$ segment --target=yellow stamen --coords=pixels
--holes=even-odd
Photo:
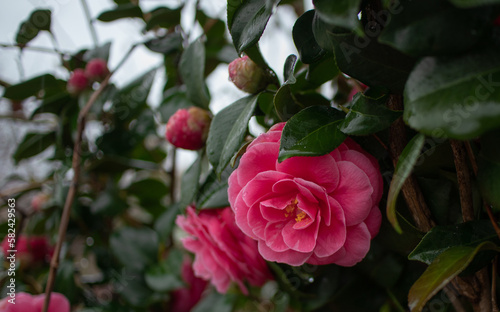
[[[296,210],[298,202],[297,199],[293,199],[290,204],[285,207],[285,217],[289,217],[293,211],[294,212]]]
[[[296,215],[295,221],[298,222],[299,222],[306,217],[306,213],[303,211],[300,212],[300,213]]]

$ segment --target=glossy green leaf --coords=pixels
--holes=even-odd
[[[411,311],[422,311],[426,303],[439,291],[445,287],[448,283],[465,269],[479,252],[485,250],[492,250],[499,252],[500,248],[490,242],[484,242],[478,245],[470,247],[466,246],[457,246],[450,248],[439,255],[430,265],[422,275],[413,285],[410,289],[408,296],[408,304]]]
[[[480,220],[454,225],[440,226],[436,226],[429,231],[422,239],[415,249],[409,254],[408,258],[411,260],[416,260],[428,264],[432,263],[439,255],[451,247],[462,246],[472,247],[477,245],[486,241],[491,241],[497,239],[497,236],[489,220]]]
[[[210,162],[214,167],[216,172],[219,176],[227,165],[233,156],[238,150],[242,142],[247,131],[248,123],[255,109],[258,95],[251,95],[238,100],[222,110],[215,115],[211,123],[209,134],[207,141],[207,154]]]
[[[286,121],[299,112],[304,107],[297,99],[293,97],[291,88],[289,84],[284,84],[276,93],[273,100],[274,106],[277,114],[281,121]]]
[[[55,132],[50,132],[46,133],[27,133],[21,142],[18,144],[13,156],[12,156],[16,164],[19,163],[20,160],[32,157],[39,154],[56,142],[56,137]]]
[[[256,45],[261,36],[264,31],[268,21],[271,16],[273,11],[279,0],[247,0],[238,4],[234,1],[228,1],[228,26],[236,49],[240,54],[255,45]]]
[[[186,85],[188,99],[195,104],[200,107],[207,109],[210,101],[210,97],[207,86],[206,86],[204,77],[205,65],[205,48],[200,37],[188,46],[182,55],[180,62],[180,73],[182,78]]]
[[[101,13],[97,18],[100,21],[105,22],[109,22],[124,18],[143,18],[143,13],[140,7],[136,5],[131,3],[126,3],[128,4],[123,4],[119,5],[113,9]]]
[[[315,40],[312,27],[315,14],[315,10],[309,10],[299,17],[295,23],[293,27],[292,34],[295,45],[299,53],[300,59],[302,63],[309,64],[313,63],[319,60],[326,52],[326,51],[321,48]]]
[[[177,249],[172,249],[169,254],[168,258],[159,263],[147,268],[145,275],[145,281],[148,286],[155,291],[160,292],[166,292],[185,287],[186,286],[181,277],[181,270],[183,258],[183,254]]]
[[[371,87],[379,87],[387,89],[394,93],[402,94],[407,79],[415,63],[414,59],[396,50],[389,46],[377,42],[376,38],[368,36],[362,37],[349,33],[335,32],[334,29],[330,35],[334,48],[335,58],[338,67],[341,71]]]
[[[68,106],[72,105],[73,106],[77,106],[75,99],[65,92],[61,92],[61,93],[43,100],[39,107],[34,110],[30,118],[32,119],[35,115],[46,113],[51,113],[57,115],[61,114],[63,109]]]
[[[398,233],[403,233],[397,219],[396,210],[396,206],[397,198],[402,187],[407,178],[409,177],[424,145],[425,141],[425,136],[422,134],[417,134],[406,146],[399,157],[390,185],[388,194],[386,210],[387,210],[387,218]]]
[[[402,112],[398,112],[390,110],[385,106],[386,101],[385,97],[375,100],[365,97],[363,94],[359,93],[354,96],[349,112],[346,116],[344,121],[339,125],[339,129],[344,133],[348,135],[369,135],[387,128],[398,118],[402,115]]]
[[[69,260],[64,260],[59,264],[57,272],[53,291],[56,292],[63,293],[68,299],[73,304],[76,300],[79,290],[75,282],[75,278],[76,270],[73,261]]]
[[[116,116],[120,122],[126,122],[138,117],[139,113],[146,107],[146,102],[156,74],[156,69],[153,69],[138,77],[116,93],[113,99],[113,106]]]
[[[148,41],[144,42],[145,46],[152,51],[164,54],[168,54],[182,50],[182,37],[181,33],[177,32],[173,32],[164,36],[148,40]]]
[[[215,208],[228,207],[229,205],[227,189],[228,189],[228,179],[230,175],[234,169],[229,166],[221,173],[220,180],[214,170],[210,173],[200,187],[197,197],[197,202],[196,207],[200,209],[208,209]]]
[[[182,7],[176,8],[177,9],[172,9],[165,7],[160,7],[155,9],[148,13],[152,15],[147,21],[146,26],[146,30],[150,30],[158,26],[164,28],[169,28],[180,24],[180,18]]]
[[[495,50],[483,50],[485,51],[452,57],[431,57],[425,58],[418,63],[412,72],[405,87],[405,102],[404,119],[411,127],[431,136],[447,137],[459,139],[472,139],[487,131],[498,127],[500,120],[500,54]]]
[[[22,100],[27,98],[31,96],[37,95],[40,91],[50,87],[51,88],[58,87],[58,82],[54,76],[49,74],[44,74],[30,79],[11,86],[7,87],[4,92],[3,97],[14,100]]]
[[[141,205],[143,207],[147,210],[150,208],[155,208],[152,206],[161,206],[161,200],[167,195],[169,190],[166,184],[162,181],[158,179],[154,178],[146,178],[133,182],[127,189],[128,195],[134,195],[138,198]]]
[[[36,28],[40,30],[50,31],[51,27],[51,11],[49,10],[40,10],[40,9],[32,12],[29,18],[29,22]]]
[[[337,76],[340,72],[336,64],[335,59],[332,53],[330,53],[325,55],[318,61],[314,63],[310,63],[305,77],[306,81],[310,83],[312,88],[314,89],[318,87]]]
[[[150,304],[152,299],[151,297],[155,294],[146,284],[143,272],[138,270],[126,268],[119,273],[114,274],[118,275],[114,281],[113,286],[116,292],[120,294],[124,301],[128,302],[128,304],[134,307],[140,307],[139,311],[144,311],[146,306]],[[120,312],[131,311],[129,310],[117,310],[120,308],[114,306],[105,312]]]
[[[395,48],[404,53],[418,57],[422,56],[452,54],[456,54],[470,49],[486,38],[486,32],[491,29],[492,12],[491,8],[481,8],[469,10],[458,9],[446,1],[435,1],[431,0],[415,2],[410,0],[402,0],[400,4],[403,9],[398,10],[396,14],[391,15],[389,24],[385,27],[378,40]]]
[[[499,4],[500,2],[499,0],[449,0],[450,2],[458,7],[463,8],[467,8],[481,6],[492,5]]]
[[[313,0],[313,3],[318,14],[321,19],[327,23],[337,26],[343,27],[349,29],[354,29],[360,27],[360,22],[358,19],[358,15],[360,8],[361,0],[339,0],[335,1],[327,0]]]
[[[477,180],[482,195],[487,203],[494,206],[496,210],[500,209],[500,162],[494,162],[484,157],[480,157],[478,163],[478,167],[479,167]]]
[[[279,156],[279,161],[281,162],[291,157],[298,156],[320,156],[331,152],[344,141],[345,136],[338,128],[339,123],[343,120],[345,114],[331,107],[319,106],[311,106],[301,111],[290,119],[286,124],[283,130],[281,140]]]
[[[292,54],[290,55],[289,55],[285,61],[284,67],[284,71],[283,71],[285,83],[290,84],[296,83],[296,79],[294,75],[296,62],[297,62],[297,56]]]
[[[193,202],[198,191],[199,186],[199,182],[201,170],[201,162],[202,158],[200,154],[195,161],[184,173],[182,177],[181,188],[181,194],[179,202],[179,206],[182,211],[185,211],[186,207]]]
[[[123,227],[116,231],[112,234],[109,241],[111,250],[115,256],[125,267],[136,270],[141,270],[156,262],[159,243],[158,234],[153,230],[146,227],[139,228]]]

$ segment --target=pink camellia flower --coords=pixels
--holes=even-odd
[[[263,258],[259,255],[256,242],[242,232],[235,224],[234,214],[230,208],[203,210],[197,214],[194,208],[190,206],[187,210],[187,216],[177,216],[176,224],[190,235],[181,240],[185,248],[195,254],[195,260],[193,266],[195,275],[211,282],[220,293],[226,293],[232,280],[236,283],[244,294],[249,294],[244,284],[244,280],[255,286],[261,286],[272,277]]]
[[[175,114],[171,116],[167,123],[166,130],[166,137],[168,141],[177,147],[190,150],[197,150],[203,147],[206,142],[211,121],[211,116],[209,111],[196,107],[191,107],[187,109],[179,109]]]
[[[251,93],[257,93],[265,88],[269,83],[269,77],[263,68],[262,68],[252,61],[248,56],[244,56],[244,57],[236,59],[230,63],[228,67],[229,77],[232,82],[240,89],[246,92]]]
[[[267,260],[285,263],[296,266],[306,263],[317,265],[334,263],[343,266],[353,266],[364,258],[369,249],[371,240],[378,232],[381,222],[381,215],[378,205],[382,195],[383,182],[376,159],[362,150],[360,146],[351,139],[347,139],[337,148],[327,155],[315,157],[292,157],[278,164],[278,157],[281,135],[285,122],[274,126],[266,133],[260,136],[251,143],[242,157],[239,166],[230,176],[228,193],[231,206],[235,213],[236,223],[244,233],[258,241],[259,252]]]
[[[3,298],[0,302],[0,312],[41,312],[44,304],[45,294],[33,296],[29,293],[21,292],[15,295],[15,299],[9,297]],[[50,303],[48,308],[48,312],[70,312],[70,304],[67,298],[63,294],[52,292],[51,297]]]
[[[84,70],[80,68],[78,68],[74,70],[74,71],[71,75],[67,83],[67,91],[72,95],[76,96],[78,95],[86,89],[89,85],[89,81],[86,75]]]
[[[199,301],[207,285],[207,281],[204,280],[195,276],[194,273],[191,260],[187,258],[182,262],[181,274],[184,281],[188,286],[184,288],[173,291],[171,295],[172,299],[171,306],[171,311],[182,312],[189,312]]]
[[[88,62],[85,68],[85,73],[86,77],[92,81],[97,81],[99,82],[103,80],[110,72],[107,65],[106,61],[102,59],[96,58],[97,59],[93,59]]]
[[[47,238],[42,236],[42,237],[33,236],[29,237],[25,235],[21,234],[16,239],[15,249],[16,251],[16,257],[21,263],[22,267],[28,267],[28,266],[43,262],[48,261],[51,256],[53,252],[53,248],[50,245]],[[1,244],[4,255],[8,254],[8,250],[12,250],[7,235]]]

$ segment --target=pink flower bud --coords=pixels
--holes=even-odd
[[[15,245],[16,255],[16,259],[20,261],[22,268],[26,268],[49,260],[53,252],[53,247],[49,243],[48,239],[42,236],[38,237],[34,236],[30,237],[22,234],[16,237]],[[15,249],[10,244],[14,242],[9,240],[7,235],[2,242],[1,245],[4,254],[7,255],[9,250]]]
[[[102,81],[110,72],[107,66],[107,64],[105,60],[96,58],[97,59],[93,59],[88,62],[85,69],[85,73],[88,79],[92,81]]]
[[[209,111],[196,107],[191,107],[188,109],[179,109],[175,114],[170,117],[166,127],[166,137],[168,141],[177,147],[190,150],[198,150],[204,146],[208,135],[209,128],[211,121],[211,115]]]
[[[78,95],[82,92],[88,87],[89,83],[88,79],[83,69],[78,68],[74,70],[67,83],[67,89],[70,94],[76,96]]]
[[[34,211],[40,211],[45,203],[49,200],[49,196],[47,194],[43,193],[38,193],[33,197],[31,202],[31,206]]]
[[[251,94],[264,90],[269,83],[269,77],[263,68],[259,66],[251,60],[248,56],[244,56],[244,57],[236,59],[230,63],[228,68],[230,80],[240,89]]]

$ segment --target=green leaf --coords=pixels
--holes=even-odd
[[[180,65],[180,73],[183,80],[186,85],[188,99],[195,104],[200,107],[207,109],[210,101],[210,96],[204,79],[205,63],[205,48],[200,37],[189,45],[181,56]]]
[[[180,211],[178,203],[171,205],[156,219],[154,226],[155,231],[158,233],[161,242],[165,242],[170,236],[173,230],[175,224],[175,220]]]
[[[155,293],[148,287],[145,281],[144,272],[136,270],[125,268],[120,273],[122,274],[115,273],[113,284],[112,286],[121,296],[126,302],[135,307],[141,307],[140,311],[145,311],[146,307],[150,305],[153,298],[152,297]],[[127,312],[131,309],[121,310],[118,307],[112,306],[105,312]],[[131,311],[137,311],[137,308]]]
[[[228,207],[229,205],[227,189],[228,189],[228,179],[230,175],[234,169],[228,166],[222,173],[219,180],[214,170],[210,173],[202,184],[198,193],[196,206],[200,209],[208,209],[215,208]]]
[[[499,0],[449,0],[450,2],[458,7],[463,8],[468,8],[473,7],[490,5],[499,4],[500,2]]]
[[[140,200],[140,205],[151,213],[156,214],[154,208],[162,206],[161,200],[167,195],[169,190],[167,186],[164,182],[158,179],[154,178],[147,178],[136,181],[129,186],[127,190],[130,195],[134,195]]]
[[[387,89],[394,93],[402,94],[407,79],[415,63],[414,59],[398,51],[387,45],[381,44],[374,38],[367,36],[362,37],[349,33],[335,33],[335,30],[330,30],[330,35],[334,48],[335,57],[338,68],[346,74],[358,80],[371,87],[379,87]]]
[[[16,43],[22,47],[23,46],[24,46],[32,40],[38,35],[39,31],[34,25],[29,22],[22,22],[19,27],[18,31],[16,35]]]
[[[310,63],[306,73],[305,80],[310,84],[309,88],[315,89],[330,80],[337,76],[340,72],[336,64],[335,59],[332,53],[329,53],[321,58],[320,60],[314,63]]]
[[[258,97],[258,95],[249,95],[233,103],[216,114],[211,122],[210,129],[207,141],[207,154],[210,162],[219,176],[230,161],[232,157],[238,150],[242,142],[247,131],[248,123],[255,109]]]
[[[99,20],[103,22],[109,22],[124,18],[143,18],[143,13],[140,7],[136,5],[131,3],[126,3],[128,4],[123,4],[119,5],[113,9],[101,13],[97,18]]]
[[[461,139],[472,139],[492,129],[497,128],[500,122],[500,54],[495,50],[485,50],[478,53],[474,53],[452,57],[431,57],[425,58],[418,63],[412,72],[405,87],[405,101],[404,120],[413,128],[428,135]]]
[[[229,312],[233,311],[233,307],[235,303],[236,297],[230,294],[224,295],[214,291],[209,294],[205,296],[192,308],[191,312],[211,312],[215,311],[220,312]]]
[[[115,256],[125,267],[136,270],[141,270],[155,263],[157,256],[159,241],[157,233],[152,229],[145,227],[140,228],[124,227],[114,232],[110,238],[110,243],[111,251]]]
[[[43,30],[48,31],[50,32],[51,26],[51,11],[49,10],[36,10],[31,13],[31,14],[29,18],[29,22],[36,28],[39,30]]]
[[[71,303],[76,303],[78,293],[79,289],[75,282],[75,276],[76,272],[74,263],[70,260],[64,260],[59,264],[53,290],[55,292],[63,293],[68,299]]]
[[[465,269],[472,261],[479,251],[488,250],[492,250],[499,252],[500,248],[490,242],[484,242],[475,247],[461,246],[452,247],[441,254],[435,259],[418,280],[414,283],[409,292],[408,297],[408,304],[411,311],[422,311],[427,301],[431,299],[436,293],[445,287],[448,283]]]
[[[56,115],[60,115],[65,107],[71,105],[75,106],[77,105],[74,97],[71,97],[67,92],[62,92],[58,94],[47,98],[43,100],[39,107],[35,109],[30,117],[32,120],[35,115],[46,113],[51,113]]]
[[[186,287],[181,276],[181,270],[183,258],[183,253],[176,249],[172,249],[169,254],[168,258],[157,264],[148,268],[145,273],[145,281],[148,286],[155,291],[160,292],[167,292],[179,288]]]
[[[329,24],[342,27],[349,29],[353,29],[360,28],[360,23],[358,19],[358,14],[360,10],[360,6],[361,0],[339,0],[335,1],[325,0],[313,0],[313,3],[317,12],[317,13],[322,20]]]
[[[93,214],[108,216],[113,216],[118,214],[122,212],[128,208],[128,204],[119,196],[119,191],[114,183],[110,182],[107,185],[106,189],[102,191],[92,203],[90,209]]]
[[[286,84],[292,84],[296,82],[296,79],[294,75],[295,67],[297,59],[296,55],[290,54],[285,61],[283,75],[284,73],[284,79]]]
[[[353,97],[353,104],[349,112],[346,116],[344,121],[339,125],[339,129],[344,133],[348,135],[369,135],[387,128],[397,119],[402,115],[402,112],[393,111],[388,109],[385,105],[386,101],[386,97],[375,100],[365,97],[363,94],[359,93]]]
[[[147,21],[146,26],[146,30],[150,30],[157,26],[164,28],[169,28],[180,24],[180,18],[182,6],[176,9],[172,9],[165,7],[160,7],[155,9],[150,12],[151,16]]]
[[[402,231],[396,216],[396,206],[397,198],[402,187],[407,178],[409,177],[424,145],[425,141],[425,136],[422,134],[417,134],[406,146],[399,157],[389,189],[386,210],[387,208],[387,217],[390,222],[396,231],[401,234]]]
[[[313,19],[315,15],[315,10],[309,10],[300,16],[295,23],[293,27],[292,34],[295,45],[299,53],[301,61],[306,64],[310,64],[316,62],[327,52],[319,46],[314,37],[313,30]]]
[[[116,93],[113,99],[113,106],[115,111],[115,115],[122,123],[137,118],[139,114],[146,106],[146,102],[156,74],[156,69],[153,69],[138,77]]]
[[[201,171],[201,166],[202,156],[200,153],[198,157],[195,161],[184,173],[182,177],[181,188],[181,194],[179,202],[179,206],[182,211],[185,211],[186,207],[193,202],[198,191]]]
[[[390,21],[381,34],[378,40],[412,56],[421,56],[455,54],[466,51],[475,46],[482,40],[486,38],[486,32],[491,29],[492,12],[491,8],[481,8],[469,10],[459,9],[444,1],[436,1],[430,0],[415,2],[408,0],[402,0],[400,6],[405,8],[390,16]]]
[[[143,43],[145,46],[152,51],[164,54],[168,54],[183,50],[182,49],[182,41],[183,39],[181,33],[177,32],[173,32],[164,36],[156,38],[151,39]]]
[[[472,247],[484,242],[497,239],[496,233],[490,221],[486,220],[479,220],[455,225],[440,226],[436,226],[429,231],[422,239],[415,249],[409,254],[408,259],[420,261],[427,264],[431,263],[442,253],[450,248],[458,246],[463,246]]]
[[[17,165],[20,160],[32,157],[42,152],[50,146],[56,142],[56,137],[55,132],[50,132],[46,133],[27,133],[21,142],[17,147],[12,157]]]
[[[290,119],[286,124],[283,130],[281,140],[279,156],[278,160],[281,162],[291,157],[298,156],[320,156],[330,153],[344,141],[345,135],[338,129],[338,125],[343,119],[343,113],[331,107],[319,106],[311,106],[301,111]]]
[[[237,6],[236,1],[228,1],[228,27],[232,36],[234,45],[239,54],[256,45],[265,29],[268,21],[271,16],[273,11],[279,0],[246,0]]]
[[[479,169],[477,178],[479,187],[485,201],[489,204],[493,206],[496,210],[500,209],[500,162],[495,162],[491,161],[484,157],[480,156],[479,158],[478,165]]]
[[[14,100],[22,100],[28,98],[28,97],[37,95],[40,91],[46,88],[56,88],[59,86],[58,82],[54,76],[49,74],[45,74],[38,76],[11,86],[7,87],[4,92],[3,97]]]

